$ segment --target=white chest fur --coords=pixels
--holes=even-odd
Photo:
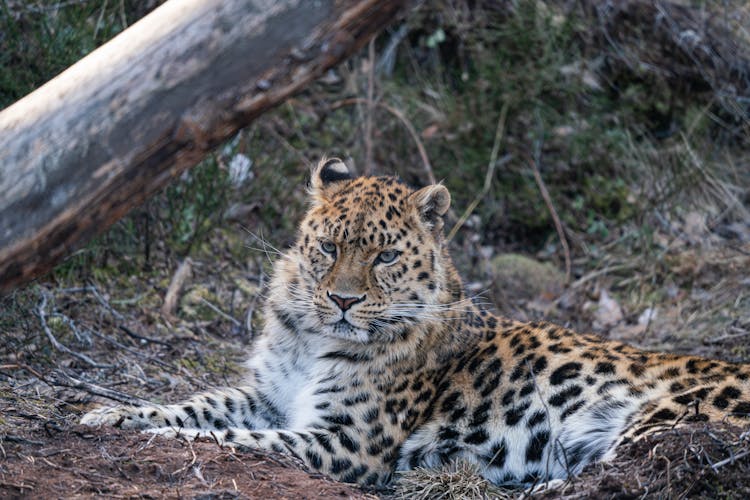
[[[285,418],[285,427],[291,429],[302,429],[322,421],[320,417],[339,405],[339,400],[345,397],[350,388],[345,383],[358,379],[357,368],[348,363],[327,359],[322,355],[331,350],[335,350],[335,346],[330,346],[323,337],[314,342],[298,336],[292,339],[286,336],[269,337],[260,338],[253,355],[247,363],[255,378],[254,383],[259,391]]]

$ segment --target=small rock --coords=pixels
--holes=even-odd
[[[691,211],[685,216],[684,225],[684,231],[691,243],[698,243],[704,238],[708,231],[707,225],[706,214],[695,211]]]
[[[657,308],[647,307],[641,314],[638,319],[637,323],[641,326],[646,327],[657,318]]]
[[[599,301],[598,301],[593,324],[596,329],[612,327],[621,322],[623,318],[623,313],[619,304],[612,298],[611,298],[606,290],[602,289],[600,293]]]
[[[550,264],[541,262],[523,255],[510,253],[497,255],[490,262],[493,292],[499,303],[507,300],[515,302],[533,300],[544,294],[557,296],[562,290],[564,282],[564,274]]]
[[[479,248],[479,252],[483,259],[491,259],[494,254],[494,248],[495,247],[487,245],[489,246],[482,246]]]
[[[230,181],[234,187],[239,187],[254,177],[253,173],[251,172],[252,160],[245,155],[238,152],[231,160],[229,164],[229,173]]]

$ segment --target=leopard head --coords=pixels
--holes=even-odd
[[[341,340],[363,343],[387,342],[405,335],[415,325],[441,321],[441,311],[457,295],[453,267],[443,247],[443,217],[450,206],[450,194],[444,186],[436,184],[415,191],[395,177],[353,177],[344,163],[337,159],[324,159],[313,169],[310,185],[310,207],[300,226],[298,239],[288,258],[295,264],[288,271],[297,275],[287,283],[286,295],[289,310],[296,314],[306,330]]]

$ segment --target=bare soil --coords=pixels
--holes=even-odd
[[[0,440],[2,455],[0,462],[0,498],[91,498],[95,497],[122,498],[199,498],[203,499],[246,498],[312,499],[321,498],[374,498],[355,487],[336,482],[322,475],[309,472],[289,457],[263,452],[238,452],[229,448],[221,448],[214,442],[178,440],[113,429],[96,429],[32,417],[32,422],[17,427],[19,434],[4,434]],[[2,409],[4,418],[29,419],[28,415],[7,407]]]

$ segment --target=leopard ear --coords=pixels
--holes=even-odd
[[[425,226],[437,237],[441,234],[443,226],[443,217],[447,212],[450,206],[451,197],[447,188],[441,184],[435,184],[423,188],[411,194],[410,199],[418,212],[420,219]]]
[[[323,157],[317,165],[313,168],[311,173],[310,188],[311,194],[314,200],[319,202],[328,200],[335,193],[345,186],[345,181],[351,180],[353,177],[348,168],[343,161],[337,158],[327,158]]]

